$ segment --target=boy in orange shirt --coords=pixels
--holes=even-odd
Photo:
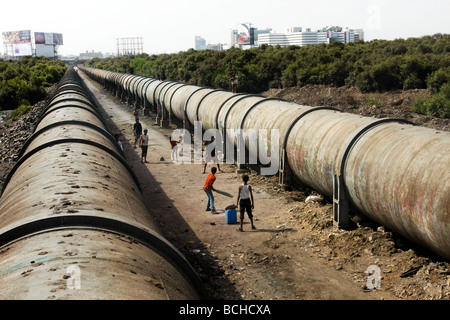
[[[217,168],[212,166],[211,171],[206,180],[205,184],[203,188],[208,197],[206,211],[212,211],[213,214],[215,211],[214,200],[214,196],[212,191],[215,191],[213,185],[216,179],[215,174],[217,170]]]

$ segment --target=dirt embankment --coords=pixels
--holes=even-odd
[[[18,120],[14,121],[10,119],[10,115],[11,111],[1,111],[0,114],[0,191],[6,177],[18,159],[18,155],[25,141],[31,136],[38,121],[46,105],[46,100],[36,103],[31,110],[26,114],[18,118]],[[50,98],[52,96],[57,88],[57,84],[47,89],[48,95]]]
[[[4,112],[4,120],[0,122],[0,191],[4,181],[18,159],[19,152],[25,142],[32,134],[35,126],[45,105],[45,102],[37,103],[30,112],[25,115],[20,117],[17,121],[12,121],[9,117],[9,112]]]
[[[303,87],[296,87],[284,89],[272,89],[262,94],[268,97],[278,97],[301,105],[333,107],[344,112],[358,114],[363,116],[379,118],[396,118],[408,120],[415,125],[441,130],[450,131],[450,119],[445,119],[419,114],[411,111],[412,106],[416,98],[422,96],[428,97],[431,96],[428,90],[417,89],[404,91],[400,90],[382,93],[362,93],[354,87],[342,87],[338,88],[315,85],[310,85]]]

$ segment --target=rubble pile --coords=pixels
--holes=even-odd
[[[5,114],[0,120],[0,190],[2,189],[3,183],[9,172],[11,170],[18,159],[18,155],[22,147],[28,138],[31,136],[45,106],[45,101],[41,101],[34,106],[28,113],[18,118],[18,120],[14,121],[10,119],[9,115]]]
[[[341,272],[345,273],[357,283],[363,290],[367,290],[367,275],[365,271],[369,266],[374,265],[380,270],[381,280],[380,290],[389,291],[400,299],[425,300],[450,300],[450,262],[409,241],[401,236],[370,220],[361,215],[352,213],[351,220],[351,228],[347,230],[339,230],[333,226],[333,207],[330,201],[308,191],[304,192],[294,191],[283,191],[275,188],[276,179],[265,179],[268,184],[266,190],[273,196],[281,197],[285,201],[293,205],[284,215],[284,223],[279,226],[280,230],[266,245],[274,248],[291,247],[287,251],[300,249],[318,256],[322,258],[324,263],[332,266]],[[306,229],[308,237],[298,237],[295,230]],[[255,173],[250,179],[259,180]]]

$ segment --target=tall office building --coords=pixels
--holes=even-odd
[[[199,36],[195,36],[195,47],[194,45],[195,50],[204,50],[206,47],[206,40],[203,38]]]

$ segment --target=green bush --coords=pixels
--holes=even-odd
[[[436,71],[429,75],[427,81],[427,85],[429,90],[434,93],[438,93],[441,89],[442,86],[446,83],[450,83],[450,68],[446,68],[448,69],[440,69]]]
[[[369,97],[365,103],[365,106],[371,106],[376,105],[374,106],[378,106],[382,105],[380,103],[375,97],[371,96],[372,97]]]
[[[30,105],[25,102],[25,104],[22,104],[11,112],[10,116],[13,121],[15,121],[21,116],[29,112],[32,108]]]
[[[436,95],[430,98],[424,97],[418,97],[414,102],[412,109],[415,112],[432,116],[443,118],[450,118],[450,84],[446,83],[448,84],[443,85],[438,95]]]
[[[67,68],[63,62],[59,61],[53,61],[44,57],[25,57],[18,61],[6,61],[0,60],[0,107],[7,110],[13,110],[21,105],[21,100],[26,100],[32,105],[39,101],[44,100],[47,94],[45,89],[58,82],[64,74]]]

